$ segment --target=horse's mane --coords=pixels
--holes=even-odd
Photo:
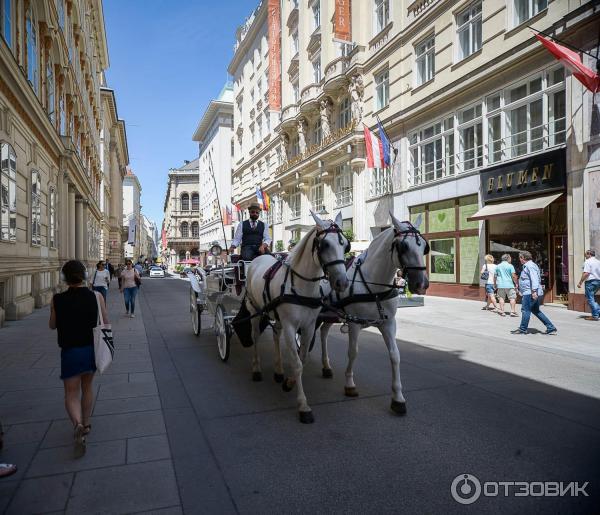
[[[308,254],[312,254],[312,246],[309,246],[308,242],[312,240],[311,236],[313,236],[316,231],[316,227],[313,227],[293,248],[288,255],[287,262],[291,265],[301,262],[308,259]]]
[[[384,247],[384,250],[390,250],[391,240],[393,239],[394,235],[393,227],[389,227],[379,233],[372,241],[369,245],[367,250],[360,256],[361,261],[365,262],[369,255],[377,255]]]

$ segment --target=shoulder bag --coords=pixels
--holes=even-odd
[[[485,270],[482,273],[480,277],[481,277],[481,280],[486,281],[488,280],[489,276],[489,272],[488,267],[486,262],[485,266]]]
[[[103,374],[112,362],[114,355],[114,345],[112,332],[112,328],[110,324],[106,324],[103,318],[99,298],[100,294],[95,292],[97,304],[98,314],[97,324],[93,331],[94,337],[94,346],[95,362],[97,371]]]

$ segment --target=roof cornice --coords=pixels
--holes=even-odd
[[[228,114],[233,115],[233,102],[228,102],[216,100],[212,100],[207,108],[198,125],[192,137],[192,141],[203,141],[214,121],[221,112]]]
[[[268,1],[263,0],[247,33],[237,48],[231,61],[228,67],[228,71],[230,75],[235,75],[235,71],[245,55],[252,42],[255,38],[263,23],[265,23],[267,18],[267,7]]]

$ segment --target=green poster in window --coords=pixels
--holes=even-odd
[[[460,237],[460,283],[465,284],[479,284],[479,236],[471,236],[469,237]]]
[[[455,213],[454,200],[450,200],[431,204],[429,208],[429,224],[428,233],[438,232],[455,231]]]
[[[479,208],[478,203],[478,199],[477,195],[471,195],[473,196],[463,197],[459,199],[459,230],[476,229],[480,226],[478,221],[467,221],[467,218],[470,217],[477,212]]]
[[[456,282],[455,261],[455,238],[447,238],[449,239],[430,240],[430,269],[429,278],[431,281],[444,282]]]
[[[422,216],[421,221],[422,219],[419,229],[421,232],[425,232],[425,205],[410,207],[410,222],[415,225],[420,214]]]

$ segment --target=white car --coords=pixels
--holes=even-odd
[[[157,266],[154,266],[149,268],[149,277],[165,277],[165,273],[163,269],[162,268]]]

